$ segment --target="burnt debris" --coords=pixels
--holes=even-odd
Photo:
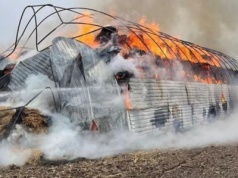
[[[118,31],[117,31],[116,27],[110,26],[106,26],[108,27],[103,27],[98,35],[96,36],[95,41],[101,43],[99,44],[104,44],[110,42],[108,41],[113,40],[113,33],[114,35],[117,34]]]

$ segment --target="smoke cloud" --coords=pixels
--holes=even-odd
[[[224,0],[202,0],[198,1],[182,0],[155,0],[141,1],[133,0],[126,2],[119,0],[102,0],[92,1],[82,0],[80,1],[72,0],[64,2],[42,0],[39,4],[48,3],[65,7],[89,7],[108,12],[114,12],[118,15],[133,21],[136,21],[143,16],[145,16],[149,22],[153,21],[158,23],[162,31],[188,41],[190,41],[203,46],[218,50],[234,57],[238,57],[237,47],[238,45],[238,40],[236,39],[238,32],[238,20],[235,15],[238,9],[238,2],[235,0],[222,1]],[[18,7],[14,6],[14,0],[4,1],[0,2],[0,15],[1,27],[0,41],[1,45],[0,49],[1,51],[13,43],[15,36],[17,26],[21,13],[25,6],[35,4],[37,4],[31,0],[23,0],[18,3]]]
[[[21,166],[25,164],[26,160],[27,161],[31,154],[31,150],[17,149],[11,145],[7,143],[0,143],[0,154],[1,152],[0,159],[0,168],[3,167],[13,164]]]
[[[130,151],[140,150],[161,149],[187,149],[196,148],[214,145],[223,145],[237,143],[238,135],[237,126],[238,122],[236,113],[228,118],[216,122],[212,124],[199,127],[182,134],[169,133],[157,134],[140,134],[130,133],[127,131],[114,131],[110,133],[95,135],[91,133],[85,134],[79,134],[79,129],[70,123],[68,119],[61,116],[54,115],[52,128],[50,130],[49,134],[37,136],[28,134],[26,134],[24,139],[22,139],[21,145],[17,149],[8,143],[0,143],[0,149],[1,153],[0,158],[0,168],[11,164],[22,165],[26,162],[31,155],[30,148],[37,148],[41,150],[46,159],[55,160],[62,160],[60,159],[71,160],[78,157],[91,158],[99,158],[107,156],[111,156],[117,154],[126,153]]]
[[[234,0],[222,1],[224,0],[202,0],[198,1],[184,0],[154,0],[142,1],[133,0],[126,2],[118,0],[109,1],[109,6],[104,8],[105,11],[109,7],[115,10],[116,14],[137,22],[142,15],[146,16],[148,21],[154,21],[159,24],[161,31],[198,44],[207,47],[218,50],[234,57],[238,57],[238,49],[237,51],[238,42],[237,38],[238,32],[238,20],[236,17],[235,13],[238,9],[238,1]]]
[[[208,125],[196,127],[184,133],[163,132],[159,131],[152,134],[144,133],[131,133],[127,130],[114,130],[108,133],[95,134],[91,132],[81,132],[80,127],[70,121],[70,119],[60,115],[51,113],[52,121],[52,125],[49,129],[48,133],[44,135],[36,135],[26,132],[19,124],[16,129],[8,139],[0,143],[0,167],[4,167],[13,164],[21,166],[31,158],[34,150],[40,150],[46,159],[55,160],[71,160],[79,157],[90,158],[97,158],[119,154],[137,150],[164,149],[187,149],[200,147],[204,147],[212,145],[223,145],[237,143],[238,135],[237,125],[238,123],[237,117],[238,113],[235,113],[226,118],[221,119]],[[35,76],[30,76],[27,80],[26,93],[28,90],[28,94],[34,93],[36,88],[40,89],[39,85],[41,82],[41,87],[49,86],[53,83],[46,79],[46,76],[40,75]],[[46,103],[41,101],[47,100],[46,97],[36,99],[34,106],[44,111]],[[121,64],[113,64],[119,68]],[[119,102],[115,100],[111,102]]]

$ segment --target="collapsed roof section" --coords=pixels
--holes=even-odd
[[[92,120],[100,118],[108,118],[109,115],[111,119],[107,123],[108,127],[115,126],[115,125],[122,126],[124,120],[120,120],[117,118],[123,116],[123,105],[117,83],[111,70],[109,70],[106,64],[93,49],[84,44],[68,38],[59,37],[53,40],[52,47],[44,50],[41,52],[29,58],[19,62],[13,70],[8,74],[1,78],[0,82],[3,87],[2,90],[7,91],[19,91],[26,88],[26,81],[29,76],[41,74],[48,76],[51,81],[55,83],[55,88],[51,88],[54,100],[55,100],[55,110],[70,118],[74,123],[79,124],[88,123]],[[105,124],[96,123],[99,126],[104,126]]]

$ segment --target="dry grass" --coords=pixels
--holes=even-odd
[[[10,122],[12,118],[13,114],[14,116],[15,110],[8,110],[6,111],[0,111],[0,136],[3,135],[7,126]],[[0,106],[0,110],[9,109],[9,107]]]
[[[23,119],[22,123],[28,132],[30,132],[36,134],[40,134],[47,133],[48,129],[48,124],[46,119],[38,110],[34,109],[24,109],[23,112]]]
[[[24,129],[28,132],[36,134],[43,134],[47,133],[49,125],[48,126],[48,122],[46,116],[42,115],[39,110],[26,108],[22,111],[21,116],[20,123],[17,123],[21,125],[22,125]],[[5,111],[0,111],[0,138],[3,137],[3,136],[6,131],[6,129],[13,117],[16,111],[17,110],[9,110]],[[0,106],[0,110],[7,109],[9,109],[6,107]]]

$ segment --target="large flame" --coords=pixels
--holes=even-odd
[[[97,45],[97,43],[95,41],[95,33],[89,33],[93,31],[97,28],[91,24],[93,24],[93,19],[91,13],[87,11],[86,10],[83,14],[75,18],[77,19],[76,22],[79,23],[77,32],[75,33],[81,35],[75,39],[86,44],[90,46],[91,47],[96,47]]]
[[[154,22],[148,24],[143,16],[136,26],[138,28],[131,28],[125,33],[120,31],[117,33],[121,34],[126,35],[126,43],[122,44],[125,50],[129,51],[130,50],[128,46],[142,50],[146,52],[150,52],[156,56],[158,56],[163,60],[175,60],[188,61],[194,63],[206,64],[210,66],[220,67],[219,61],[218,57],[209,53],[198,46],[191,44],[184,44],[177,38],[173,37],[172,39],[168,36],[158,35],[160,29],[158,24]],[[85,12],[77,18],[77,22],[79,22],[77,34],[82,35],[76,39],[94,48],[98,46],[98,45],[95,41],[96,34],[91,32],[98,28],[90,24],[94,24],[92,16],[89,12]],[[180,71],[182,78],[187,79],[192,79],[193,81],[205,83],[215,83],[219,84],[221,82],[208,74],[202,77],[199,75],[184,72],[186,71]],[[160,76],[155,72],[154,79],[160,79]],[[141,78],[144,78],[145,75],[141,71]],[[211,69],[207,69],[208,72]]]

